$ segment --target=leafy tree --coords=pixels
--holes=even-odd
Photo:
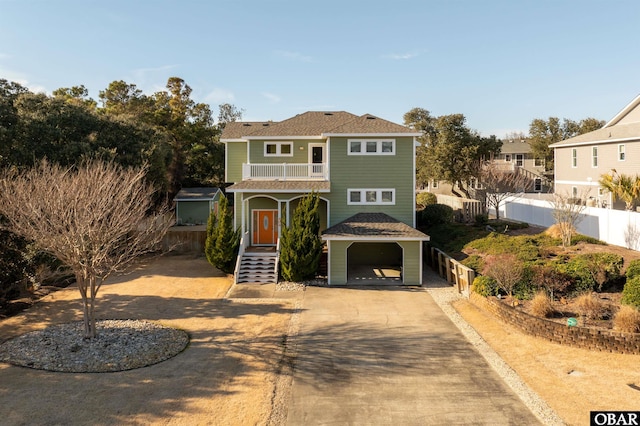
[[[468,185],[471,180],[479,177],[479,161],[500,151],[501,142],[494,136],[484,138],[467,127],[464,115],[460,114],[447,115],[433,118],[427,110],[415,108],[404,115],[405,124],[416,130],[423,132],[423,136],[419,138],[421,144],[416,153],[416,179],[419,184],[425,185],[432,180],[447,182],[459,189],[461,193],[454,189],[453,193],[458,196],[469,197]]]
[[[19,120],[19,116],[14,103],[17,97],[22,94],[29,93],[28,89],[15,82],[10,82],[4,79],[0,79],[0,167],[11,163],[10,159],[12,155],[13,151],[16,146],[16,133]]]
[[[157,249],[171,223],[166,209],[153,210],[153,188],[145,182],[146,172],[144,168],[126,169],[114,164],[93,161],[76,168],[66,168],[45,161],[33,168],[22,171],[15,169],[5,170],[0,179],[0,213],[6,217],[11,231],[17,235],[32,241],[42,250],[53,255],[73,271],[83,304],[84,336],[90,338],[96,337],[95,316],[96,297],[104,280],[114,273],[122,271],[141,255]]]
[[[228,201],[226,197],[221,197],[218,207],[218,215],[210,214],[207,225],[207,236],[205,242],[205,254],[210,264],[226,273],[233,273],[235,264],[237,258],[240,238],[240,229],[234,231],[232,221],[232,212],[228,205]]]
[[[531,147],[531,151],[535,158],[545,159],[545,167],[547,171],[553,170],[553,152],[549,147],[550,144],[554,143],[601,128],[606,122],[592,118],[586,118],[578,122],[564,118],[562,122],[556,117],[550,117],[546,120],[537,118],[530,123],[529,132],[529,143]]]
[[[635,200],[640,196],[640,176],[636,175],[632,177],[624,174],[619,174],[614,168],[610,173],[602,175],[599,181],[600,187],[612,193],[615,199],[619,199],[625,202],[625,209],[629,211],[633,210]]]
[[[302,198],[295,210],[289,227],[282,226],[280,259],[282,276],[285,280],[296,282],[314,278],[317,271],[322,250],[322,242],[319,235],[320,226],[319,207],[319,197],[317,193],[313,192]]]
[[[74,86],[70,88],[60,88],[53,91],[53,97],[61,99],[65,101],[79,106],[83,106],[89,109],[95,109],[97,103],[93,99],[88,96],[88,91],[84,85]]]

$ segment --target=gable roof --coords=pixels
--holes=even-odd
[[[309,111],[295,116],[280,122],[243,122],[227,123],[221,137],[221,141],[233,141],[270,138],[313,137],[321,138],[330,136],[345,135],[367,135],[394,134],[410,136],[418,136],[422,135],[407,127],[367,114],[359,116],[343,111]]]
[[[431,237],[384,213],[359,213],[329,228],[322,232],[322,240],[351,240],[355,239],[368,240],[415,240],[428,241]]]
[[[614,126],[626,117],[640,105],[640,94],[626,106],[607,123],[605,124],[605,128]]]
[[[196,188],[183,188],[178,192],[174,198],[174,201],[194,201],[213,200],[218,192],[220,192],[220,189],[216,187],[198,187]]]

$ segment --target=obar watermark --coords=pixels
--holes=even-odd
[[[640,411],[590,411],[590,426],[640,426]]]

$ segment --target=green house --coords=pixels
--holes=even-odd
[[[327,275],[329,285],[378,284],[390,283],[419,286],[422,282],[422,244],[430,238],[415,229],[415,161],[416,137],[422,135],[407,127],[367,114],[360,116],[341,111],[335,112],[311,111],[280,122],[236,122],[227,124],[220,140],[225,143],[226,181],[231,185],[226,189],[234,198],[234,222],[243,234],[236,277],[237,282],[267,282],[276,280],[277,247],[281,224],[287,225],[301,197],[314,190],[320,195],[321,237],[326,243]]]
[[[176,222],[177,226],[198,225],[206,225],[209,216],[211,212],[216,213],[219,199],[224,196],[219,188],[207,187],[200,188],[182,188],[174,198]]]

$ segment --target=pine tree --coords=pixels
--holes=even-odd
[[[289,228],[282,226],[280,259],[281,265],[281,274],[285,280],[297,282],[314,278],[317,271],[322,249],[322,242],[319,236],[320,220],[318,209],[320,200],[317,193],[311,193],[301,199],[294,213]]]
[[[234,230],[232,223],[232,215],[231,211],[228,207],[228,201],[226,197],[222,197],[219,203],[217,215],[210,214],[207,225],[207,235],[205,243],[205,254],[209,262],[215,267],[226,273],[232,273],[234,269],[238,251],[240,236],[239,230]]]

